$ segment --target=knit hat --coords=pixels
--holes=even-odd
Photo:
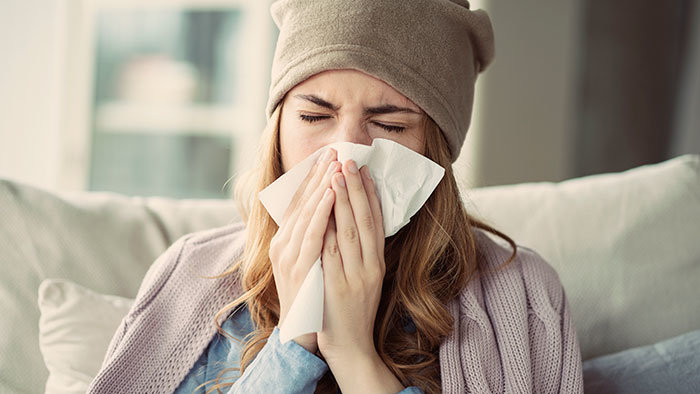
[[[444,133],[449,144],[453,163],[458,156],[470,125],[475,83],[478,74],[492,62],[494,55],[494,37],[489,17],[484,10],[471,11],[467,0],[305,0],[278,0],[271,5],[270,10],[273,19],[280,31],[274,55],[266,113],[269,118],[288,91],[301,82],[322,71],[333,69],[356,69],[380,79],[414,102],[434,120]]]

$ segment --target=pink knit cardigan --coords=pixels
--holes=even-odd
[[[517,258],[501,271],[476,276],[448,306],[455,323],[452,332],[438,349],[443,393],[583,393],[583,386],[580,350],[567,299],[557,273],[541,256],[531,249],[518,245]],[[142,283],[133,306],[116,331],[99,372],[89,387],[88,393],[128,393],[173,392],[217,332],[212,318],[217,311],[242,293],[240,285],[233,274],[217,279],[203,278],[224,272],[242,251],[246,237],[246,227],[240,222],[222,227],[188,234],[177,240],[151,266]],[[475,228],[478,243],[486,257],[486,264],[493,268],[505,262],[513,251],[508,243]]]

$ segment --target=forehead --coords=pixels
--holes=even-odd
[[[384,81],[361,71],[352,69],[341,69],[337,70],[327,70],[312,76],[298,84],[288,92],[287,97],[292,97],[296,94],[315,94],[337,105],[341,105],[345,102],[354,102],[371,105],[380,104],[391,104],[403,106],[413,109],[418,112],[424,112],[416,104]]]

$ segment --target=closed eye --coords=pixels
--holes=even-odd
[[[407,127],[388,125],[374,121],[372,123],[388,131],[395,132],[403,132]],[[315,116],[300,114],[300,119],[309,123],[311,123],[325,119],[329,118],[329,116]]]

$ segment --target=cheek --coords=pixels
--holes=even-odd
[[[280,133],[280,148],[283,171],[286,172],[307,157],[325,145],[324,143],[313,138],[301,135],[301,133],[288,132],[281,128]]]
[[[384,133],[381,135],[374,136],[377,137],[391,140],[404,146],[424,156],[425,152],[423,137],[423,134],[418,132],[412,131],[406,131],[402,133]]]
[[[411,149],[422,155],[425,155],[425,133],[423,129],[418,129],[418,130],[410,134],[410,139]]]
[[[416,152],[422,155],[424,154],[424,145],[418,136],[410,136],[404,141],[404,145]]]

